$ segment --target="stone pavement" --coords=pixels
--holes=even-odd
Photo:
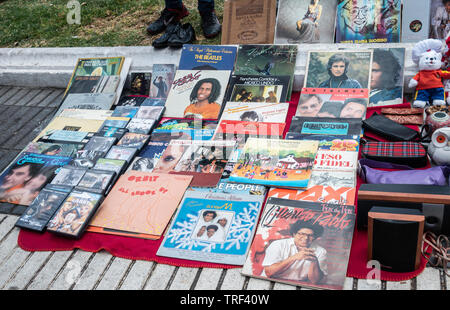
[[[208,290],[308,290],[301,287],[283,284],[242,276],[240,268],[231,269],[193,268],[178,267],[146,261],[135,261],[115,257],[104,251],[93,253],[79,250],[50,252],[28,252],[21,249],[17,244],[19,229],[14,227],[18,217],[23,211],[25,207],[2,203],[0,209],[0,290],[14,289],[23,290]],[[54,88],[32,88],[0,86],[0,170],[4,169],[19,153],[51,120],[62,98],[64,89]],[[344,290],[448,290],[448,279],[440,269],[426,268],[424,272],[412,280],[401,282],[382,282],[373,284],[366,281],[350,278],[346,278]]]

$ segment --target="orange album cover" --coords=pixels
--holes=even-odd
[[[157,238],[157,236],[161,236],[176,209],[192,179],[192,176],[155,173],[136,171],[129,171],[121,176],[103,202],[90,224],[89,231],[93,231],[105,233],[123,235],[128,233],[131,237]],[[98,230],[99,226],[104,230]]]

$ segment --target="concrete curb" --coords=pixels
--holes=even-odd
[[[181,51],[169,48],[157,49],[147,46],[122,47],[113,47],[39,48],[0,48],[0,85],[7,86],[40,87],[46,87],[65,88],[78,58],[94,57],[123,56],[132,58],[131,71],[151,71],[153,64],[178,64]],[[294,91],[298,91],[302,88],[304,77],[308,51],[315,50],[335,50],[349,48],[364,49],[374,47],[405,47],[407,51],[405,69],[405,92],[411,92],[407,87],[409,79],[417,73],[417,68],[411,59],[411,49],[414,44],[410,43],[392,43],[388,44],[298,44],[299,51],[295,71]]]

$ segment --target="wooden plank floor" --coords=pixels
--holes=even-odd
[[[0,290],[224,290],[308,290],[305,288],[246,277],[241,274],[241,268],[230,269],[196,268],[178,267],[151,262],[130,260],[114,257],[105,251],[94,253],[79,250],[50,252],[28,252],[21,249],[17,244],[19,229],[14,227],[18,217],[23,211],[24,207],[0,203]],[[0,86],[0,149],[0,170],[4,169],[25,146],[29,142],[48,124],[60,103],[63,93],[63,89],[38,89]],[[427,267],[423,273],[410,281],[398,282],[372,282],[350,278],[346,278],[344,290],[447,290],[448,277],[439,269]]]

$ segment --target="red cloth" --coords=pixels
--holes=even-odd
[[[163,239],[157,240],[151,240],[87,232],[78,240],[73,240],[58,236],[49,232],[39,233],[24,230],[20,230],[18,238],[18,244],[23,250],[30,251],[70,251],[76,248],[86,251],[93,252],[97,252],[104,249],[114,256],[135,260],[145,260],[177,266],[196,268],[234,268],[239,266],[208,263],[204,262],[186,260],[157,256],[156,253]],[[367,260],[367,232],[362,232],[355,229],[349,261],[348,265],[347,276],[356,278],[365,279],[369,274],[373,270],[366,268]],[[380,280],[393,281],[402,281],[410,279],[421,273],[425,267],[426,261],[422,259],[421,267],[413,273],[394,273],[381,271],[380,276]],[[289,108],[284,135],[288,132],[292,117],[294,116],[299,99],[300,93],[296,92],[292,94]],[[368,109],[368,118],[373,112],[378,109]],[[359,179],[357,187],[362,183]]]

